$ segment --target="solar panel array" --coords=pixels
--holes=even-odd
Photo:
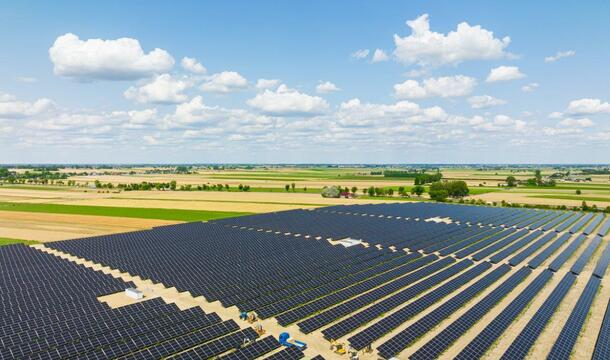
[[[327,339],[344,339],[356,350],[373,344],[381,357],[388,358],[399,354],[428,332],[435,330],[439,334],[417,348],[411,358],[424,359],[437,357],[467,332],[522,282],[528,284],[462,351],[460,358],[481,357],[547,283],[586,242],[586,248],[523,332],[522,339],[510,346],[515,354],[522,353],[539,334],[571,285],[590,261],[602,240],[598,237],[591,240],[583,233],[598,234],[604,225],[603,217],[573,212],[428,203],[398,203],[367,205],[342,205],[312,210],[294,210],[198,223],[163,226],[148,230],[51,243],[46,246],[179,290],[244,311],[253,311],[262,319],[274,317],[282,327],[296,323],[303,333],[320,332]],[[211,321],[188,333],[178,323],[166,325],[154,336],[139,336],[134,341],[111,346],[103,344],[90,351],[90,359],[118,356],[129,358],[206,358],[222,354],[229,359],[263,357],[274,359],[302,358],[304,354],[296,348],[279,349],[280,345],[272,336],[259,340],[251,328],[241,330],[235,322]],[[605,248],[593,277],[602,278],[610,260],[610,250]],[[346,238],[362,240],[365,244],[345,247],[327,239],[340,240]],[[465,306],[465,313],[441,329],[434,330],[439,324]],[[241,349],[245,337],[253,341]]]
[[[596,343],[594,353],[592,359],[595,360],[602,360],[610,358],[610,302],[606,308],[604,319]]]
[[[167,304],[158,298],[113,309],[98,300],[100,296],[121,292],[134,285],[30,247],[22,245],[0,246],[0,303],[2,315],[0,319],[0,359],[26,358],[31,359],[69,358],[90,359],[105,359],[122,357],[128,359],[146,359],[166,357],[197,346],[206,346],[211,357],[238,347],[246,336],[253,339],[258,336],[251,328],[241,331],[239,326],[232,320],[224,321],[214,313],[206,313],[197,307],[182,311],[175,304]],[[235,340],[230,346],[222,347],[228,336]]]

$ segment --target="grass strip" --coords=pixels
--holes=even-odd
[[[78,205],[50,204],[40,204],[20,203],[0,202],[0,211],[32,212],[81,215],[88,215],[132,218],[153,219],[183,221],[201,221],[241,216],[245,215],[249,215],[252,213],[240,212],[212,211],[156,208],[118,207]]]

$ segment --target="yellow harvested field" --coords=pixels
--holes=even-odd
[[[139,230],[164,225],[176,223],[175,221],[97,216],[38,213],[22,212],[0,211],[0,237],[42,241],[43,242],[60,240]]]
[[[581,200],[564,199],[543,198],[531,197],[532,193],[514,192],[493,192],[484,194],[472,196],[475,199],[481,199],[487,202],[500,202],[503,200],[510,203],[533,204],[556,205],[556,206],[565,205],[570,207],[575,206],[581,206],[582,202]],[[610,197],[608,201],[587,201],[587,204],[603,208],[610,205]]]

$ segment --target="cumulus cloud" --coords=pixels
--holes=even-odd
[[[514,66],[500,66],[491,70],[485,82],[490,82],[507,81],[519,79],[524,78],[526,75],[521,72],[518,67]]]
[[[53,108],[54,104],[51,100],[44,98],[39,99],[34,102],[19,101],[15,96],[8,94],[0,93],[0,119],[14,119],[31,117],[45,112]]]
[[[496,98],[489,95],[481,95],[479,96],[473,96],[468,98],[468,102],[471,106],[471,108],[476,109],[483,109],[506,104],[508,101]]]
[[[491,132],[514,131],[521,132],[525,130],[528,122],[519,119],[515,119],[511,117],[506,115],[501,114],[495,116],[492,121],[487,121],[481,118],[478,118],[479,121],[473,126],[476,128],[487,132]]]
[[[570,102],[566,111],[567,113],[575,115],[582,114],[591,114],[606,113],[610,112],[610,103],[606,102],[602,102],[600,99],[586,98],[581,98],[583,99],[574,100]]]
[[[107,118],[101,114],[83,114],[77,113],[73,114],[69,113],[62,113],[55,116],[39,120],[30,120],[26,125],[28,128],[40,130],[59,131],[63,131],[75,129],[81,129],[90,127],[103,126],[107,125]]]
[[[257,89],[262,90],[269,89],[273,89],[277,88],[280,84],[280,80],[276,79],[266,79],[262,78],[257,80],[256,87]]]
[[[253,98],[248,100],[247,104],[265,113],[277,115],[294,115],[298,114],[309,115],[319,114],[325,112],[329,107],[328,103],[323,98],[316,96],[312,96],[287,87],[286,85],[282,84],[275,91],[267,90],[258,94]]]
[[[179,103],[184,101],[188,98],[183,92],[193,85],[192,81],[185,79],[176,79],[169,74],[163,74],[158,76],[151,82],[139,87],[130,87],[124,92],[124,96],[128,99],[136,101],[140,103],[149,103],[168,104]]]
[[[532,92],[538,88],[539,86],[539,84],[535,82],[533,82],[526,85],[522,86],[521,90],[524,92],[528,92],[526,93]]]
[[[426,79],[421,82],[414,80],[407,80],[402,83],[394,85],[395,96],[399,98],[414,99],[432,97],[456,97],[469,95],[473,90],[476,85],[476,79],[462,75]]]
[[[207,70],[201,63],[196,60],[198,59],[188,57],[184,57],[181,61],[181,66],[187,71],[197,74],[203,74],[207,72]]]
[[[338,119],[340,125],[348,127],[359,127],[368,126],[376,122],[383,121],[388,121],[402,119],[419,113],[420,109],[419,105],[415,103],[407,101],[400,101],[394,104],[387,105],[385,104],[363,103],[359,99],[355,98],[340,104],[339,110],[335,115]]]
[[[574,50],[570,50],[566,51],[560,51],[558,52],[554,55],[545,57],[544,61],[548,63],[551,63],[563,58],[574,56],[576,54]]]
[[[387,54],[382,50],[380,49],[376,49],[374,52],[371,62],[374,63],[383,62],[389,60],[389,58]]]
[[[225,71],[213,75],[201,86],[201,90],[208,92],[223,93],[229,93],[238,91],[246,88],[248,84],[247,79],[238,73],[233,71]]]
[[[365,58],[369,55],[370,51],[367,49],[360,49],[350,54],[350,57],[356,59],[361,59]]]
[[[340,87],[339,89],[334,83],[328,81],[320,83],[316,87],[316,92],[322,94],[330,93],[340,91]]]
[[[582,118],[578,119],[570,118],[565,118],[558,123],[559,126],[566,127],[590,127],[594,125],[593,121],[588,118]]]
[[[155,73],[167,72],[174,66],[174,59],[167,51],[157,48],[145,54],[138,40],[130,38],[122,38],[114,40],[93,39],[81,40],[78,36],[71,33],[67,33],[58,37],[49,51],[50,58],[54,65],[54,71],[56,75],[85,80],[97,79],[102,80],[129,80],[147,77]]]
[[[405,22],[411,29],[411,35],[404,37],[394,34],[395,47],[394,54],[397,60],[405,64],[417,64],[421,66],[434,66],[454,64],[469,60],[479,60],[496,59],[506,56],[505,48],[509,45],[511,39],[507,36],[501,39],[495,38],[493,32],[485,29],[478,25],[472,26],[465,22],[458,24],[457,29],[446,34],[439,33],[430,31],[430,27],[428,14],[424,14],[416,19]]]

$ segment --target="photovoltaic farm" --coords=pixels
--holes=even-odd
[[[0,296],[2,300],[0,359],[160,359],[259,359],[346,359],[353,350],[362,359],[425,359],[444,358],[467,359],[610,359],[610,277],[606,274],[610,261],[610,219],[601,213],[412,202],[332,206],[284,211],[156,227],[152,229],[29,246],[21,244],[0,247]],[[145,297],[135,300],[123,295],[126,288],[139,289]],[[281,340],[285,332],[305,347]]]

